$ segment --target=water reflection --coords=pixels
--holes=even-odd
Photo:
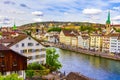
[[[63,66],[61,70],[62,71],[66,71],[68,73],[72,71],[77,72],[79,72],[89,77],[94,78],[100,80],[119,80],[120,78],[120,62],[118,61],[111,60],[98,57],[95,57],[91,56],[78,53],[68,51],[64,50],[63,50],[56,48],[58,54],[59,52],[60,56],[60,61],[62,62]]]

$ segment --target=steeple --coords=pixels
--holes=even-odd
[[[111,24],[110,17],[110,10],[108,13],[107,21],[106,19],[106,24]]]
[[[16,30],[17,28],[15,24],[15,23],[14,21],[13,30]]]

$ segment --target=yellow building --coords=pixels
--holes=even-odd
[[[103,38],[102,51],[102,52],[109,53],[110,41],[110,36],[108,35],[104,35]]]
[[[74,46],[78,46],[78,39],[77,35],[78,37],[78,32],[77,31],[67,30],[62,30],[60,33],[59,39],[61,44],[62,43],[68,45]]]
[[[102,35],[98,34],[91,34],[90,37],[90,49],[93,50],[98,51],[102,51]]]

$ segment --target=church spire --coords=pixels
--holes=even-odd
[[[111,24],[110,17],[110,10],[108,13],[107,21],[106,19],[106,24]]]
[[[15,23],[14,21],[13,30],[16,30],[17,28]]]

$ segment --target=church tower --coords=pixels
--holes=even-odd
[[[110,16],[110,12],[109,10],[108,15],[106,22],[106,34],[109,34],[111,30],[111,26],[109,25],[111,25]]]
[[[14,30],[18,29],[17,28],[16,23],[15,25],[15,21],[14,24],[12,28]]]

